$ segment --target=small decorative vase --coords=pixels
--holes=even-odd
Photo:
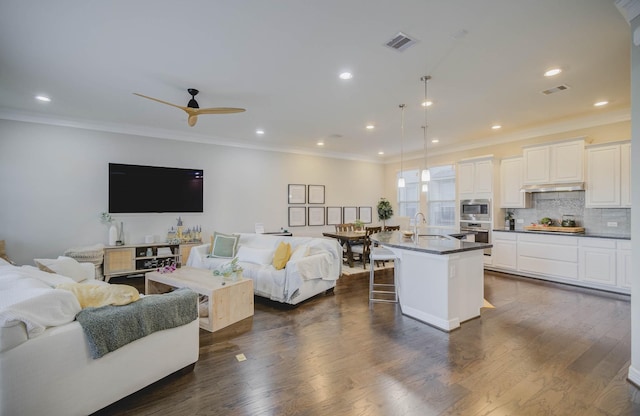
[[[111,224],[111,225],[109,229],[109,245],[111,246],[115,246],[118,238],[118,230],[115,224]]]

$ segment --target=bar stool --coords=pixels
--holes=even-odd
[[[370,251],[370,276],[369,299],[370,302],[380,302],[397,303],[398,301],[397,284],[397,279],[400,262],[398,258],[393,251],[383,247],[372,247]],[[394,260],[394,270],[393,283],[375,283],[375,273],[374,269],[375,261],[390,261]],[[393,295],[393,299],[376,297],[376,295],[385,295],[383,296]]]

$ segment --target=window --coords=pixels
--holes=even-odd
[[[398,180],[404,172],[405,184],[405,188],[398,188],[398,203],[399,211],[397,215],[402,216],[407,216],[413,221],[414,216],[420,211],[420,191],[421,187],[419,175],[419,170],[407,170],[396,175]]]
[[[429,183],[429,190],[427,198],[429,225],[436,226],[455,227],[455,203],[456,199],[455,192],[455,169],[454,165],[445,165],[430,168],[431,180]]]

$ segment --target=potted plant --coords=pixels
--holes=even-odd
[[[362,230],[364,227],[364,221],[363,223],[360,219],[356,219],[354,222],[354,228],[357,230]]]
[[[393,210],[391,205],[389,201],[385,198],[380,198],[380,199],[377,205],[378,219],[383,222],[383,227],[386,227],[386,220],[389,220],[393,215]]]

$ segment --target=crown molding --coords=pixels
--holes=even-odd
[[[190,133],[182,131],[137,126],[124,124],[102,123],[84,120],[52,117],[40,114],[0,109],[0,119],[23,122],[81,129],[111,133],[124,134],[169,140],[215,145],[238,148],[320,157],[380,164],[384,164],[383,160],[365,157],[361,155],[326,151],[317,151],[289,146],[259,145],[240,141],[233,139]]]
[[[615,4],[619,11],[624,16],[628,23],[629,23],[639,15],[640,15],[640,0],[615,0]]]

